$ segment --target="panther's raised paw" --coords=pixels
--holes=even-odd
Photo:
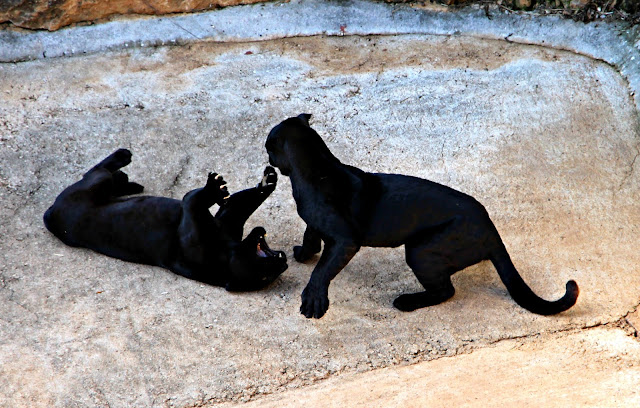
[[[213,195],[214,201],[221,206],[224,202],[230,195],[227,189],[225,180],[223,178],[220,174],[214,172],[210,172],[208,176],[207,182],[204,188],[208,193]]]
[[[263,177],[257,187],[261,192],[269,194],[274,191],[277,183],[277,173],[273,167],[267,166],[264,171]]]
[[[132,158],[132,154],[130,150],[124,148],[120,148],[113,153],[114,164],[115,164],[120,168],[124,167],[131,163]]]
[[[115,172],[131,163],[132,159],[132,154],[130,150],[124,148],[120,148],[111,154],[101,162],[93,168],[104,168],[111,172]]]

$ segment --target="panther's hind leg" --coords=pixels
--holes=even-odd
[[[141,193],[144,189],[143,185],[133,182],[129,182],[128,175],[120,170],[118,170],[112,173],[113,181],[113,189],[112,194],[116,197],[137,194]]]
[[[85,175],[85,176],[97,170],[101,169],[105,169],[111,172],[115,172],[121,168],[126,166],[131,163],[132,153],[127,149],[122,149],[122,148],[115,151],[100,162],[89,170]]]
[[[126,149],[118,149],[89,170],[84,174],[83,179],[76,183],[73,188],[77,191],[83,190],[92,201],[96,204],[107,202],[114,197],[138,193],[142,191],[143,187],[136,183],[130,183],[126,174],[119,170],[130,163],[132,155],[130,151]]]
[[[474,233],[475,227],[469,224],[463,219],[454,218],[448,222],[433,228],[405,245],[406,261],[424,288],[424,292],[402,295],[395,299],[394,306],[402,311],[410,311],[420,308],[440,304],[453,296],[455,291],[450,278],[454,273],[461,270],[482,260],[482,251],[480,243],[470,243],[468,237]]]
[[[424,275],[414,270],[414,272],[423,286],[426,290],[422,292],[401,295],[395,299],[393,303],[396,308],[402,311],[411,311],[422,308],[439,304],[454,296],[455,290],[451,282],[450,276],[444,276],[448,275],[446,271],[437,279],[428,280],[420,277]],[[438,271],[431,269],[430,273],[438,273]]]

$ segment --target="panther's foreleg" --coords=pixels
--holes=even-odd
[[[308,318],[321,318],[329,308],[328,288],[331,281],[348,263],[361,247],[353,241],[345,240],[337,241],[329,240],[325,242],[325,247],[308,283],[301,296],[303,302],[299,311]]]

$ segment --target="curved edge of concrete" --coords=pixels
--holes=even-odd
[[[566,50],[607,62],[618,69],[628,82],[636,107],[640,107],[640,101],[636,95],[640,87],[640,27],[634,27],[621,23],[581,23],[559,17],[507,14],[494,10],[489,19],[483,10],[471,7],[454,12],[414,8],[405,4],[390,4],[365,0],[353,0],[345,2],[333,2],[325,0],[295,0],[288,3],[275,2],[233,7],[207,12],[159,17],[123,18],[99,24],[66,28],[55,32],[16,30],[0,30],[0,62],[18,62],[138,47],[188,44],[199,41],[234,42],[261,41],[286,37],[325,35],[380,35],[407,34],[462,35],[509,41]]]

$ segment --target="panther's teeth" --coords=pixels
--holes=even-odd
[[[216,175],[214,179],[216,179],[216,180],[221,178],[222,177],[219,173],[218,175]]]
[[[228,185],[224,184],[220,186],[220,190],[221,189],[227,188],[225,187]]]

